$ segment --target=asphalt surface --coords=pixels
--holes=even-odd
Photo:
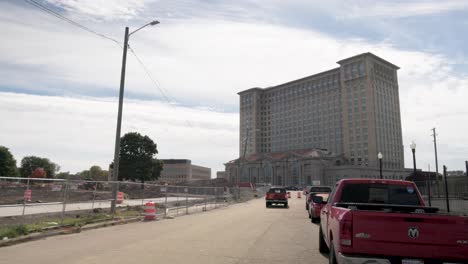
[[[63,203],[32,203],[26,205],[24,214],[28,215],[44,213],[50,213],[61,212],[63,209]],[[69,203],[65,206],[66,211],[85,210],[90,210],[94,208],[110,208],[112,202],[108,201],[97,201],[93,204],[92,200],[89,202]],[[23,211],[23,205],[10,205],[6,206],[0,206],[0,217],[11,216],[18,216],[22,215]],[[142,201],[142,199],[127,199],[121,204],[116,205],[119,207],[124,207],[129,206],[142,205],[148,201],[152,201],[156,203],[165,203],[165,197],[158,198],[147,198]],[[167,202],[181,201],[182,203],[185,202],[186,197],[168,197]],[[199,199],[201,198],[197,198],[189,197],[188,200],[190,201]]]
[[[125,263],[155,263],[188,264],[257,263],[280,264],[327,263],[329,259],[318,252],[318,226],[310,222],[304,207],[304,200],[293,197],[290,201],[290,208],[266,209],[264,199],[259,199],[214,210],[160,221],[136,223],[82,232],[83,233],[53,237],[38,241],[29,242],[0,249],[0,263],[28,264],[33,263],[110,263],[114,264]]]

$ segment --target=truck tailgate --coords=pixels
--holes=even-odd
[[[372,211],[365,211],[353,210],[352,220],[353,224],[353,229],[352,252],[356,253],[376,255],[397,256],[411,258],[446,259],[463,260],[468,259],[468,217],[431,214],[399,213]]]
[[[266,199],[269,200],[287,200],[287,197],[285,193],[267,193],[267,195]]]

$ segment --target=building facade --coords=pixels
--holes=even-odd
[[[304,149],[280,152],[252,154],[243,159],[239,159],[233,160],[225,164],[227,179],[234,183],[240,183],[251,182],[256,184],[260,184],[305,186],[310,185],[327,185],[332,186],[336,181],[346,178],[372,178],[376,179],[380,178],[380,168],[373,166],[365,166],[353,165],[342,155],[337,155],[324,149]],[[387,179],[405,179],[412,173],[412,169],[405,169],[382,169],[382,178]]]
[[[158,181],[168,183],[177,183],[190,181],[201,180],[209,180],[211,177],[211,169],[204,167],[191,164],[191,160],[185,159],[162,159],[163,165],[163,169],[160,177]]]
[[[226,172],[224,171],[217,171],[216,175],[217,177],[215,178],[220,179],[226,179]]]
[[[253,88],[240,92],[240,126],[239,157],[257,154],[264,154],[312,148],[317,149],[325,149],[343,157],[351,165],[375,167],[379,165],[377,155],[380,151],[383,155],[383,169],[402,170],[404,166],[401,121],[397,73],[398,67],[391,63],[370,53],[366,53],[338,61],[339,67],[307,77],[265,89]]]

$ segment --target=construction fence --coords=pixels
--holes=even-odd
[[[91,181],[51,179],[0,177],[0,227],[15,224],[22,224],[35,223],[39,221],[46,221],[59,225],[71,222],[70,218],[91,217],[98,215],[106,215],[112,219],[143,216],[145,204],[150,201],[155,204],[157,217],[171,217],[219,208],[237,200],[232,189],[221,187],[199,187],[162,185],[146,183],[101,181]],[[113,193],[113,187],[118,189],[115,212],[111,212],[111,205],[114,200]]]

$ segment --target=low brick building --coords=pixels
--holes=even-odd
[[[163,159],[163,169],[161,173],[161,177],[159,179],[160,182],[169,183],[173,183],[186,182],[198,180],[207,180],[211,179],[211,169],[206,167],[195,165],[191,163],[191,160],[185,159]]]

